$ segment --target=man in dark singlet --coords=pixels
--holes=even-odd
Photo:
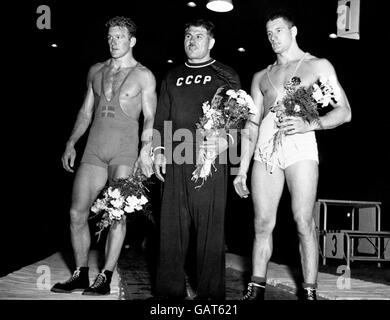
[[[267,20],[266,29],[269,41],[277,57],[275,64],[253,75],[251,93],[258,111],[246,124],[248,136],[243,136],[240,168],[234,183],[237,193],[243,197],[247,197],[246,176],[253,153],[254,161],[252,176],[252,185],[255,216],[255,235],[252,258],[253,264],[252,277],[243,300],[263,300],[264,296],[267,268],[272,252],[272,234],[275,224],[278,206],[286,180],[291,197],[291,202],[294,219],[297,225],[302,268],[303,270],[302,299],[315,300],[316,295],[318,264],[318,250],[313,212],[316,196],[318,177],[318,161],[317,148],[314,131],[334,128],[351,120],[351,110],[346,96],[337,79],[334,68],[328,60],[315,57],[302,51],[298,46],[296,41],[297,29],[290,14],[281,11],[270,15]],[[300,77],[302,86],[308,87],[321,76],[334,78],[340,91],[340,100],[336,103],[332,103],[332,110],[317,120],[310,123],[299,117],[285,117],[281,122],[277,122],[274,112],[270,111],[270,107],[282,99],[285,93],[284,85],[294,76]],[[270,159],[268,151],[274,131],[279,129],[285,133],[279,150]]]
[[[225,279],[224,222],[227,191],[227,165],[217,159],[215,165],[216,169],[200,188],[195,188],[199,183],[192,181],[192,173],[195,169],[196,139],[196,123],[203,113],[201,104],[212,99],[218,88],[224,85],[237,89],[240,85],[239,77],[234,70],[210,57],[210,52],[215,43],[214,34],[214,24],[202,19],[185,24],[184,47],[187,58],[186,62],[170,70],[162,82],[155,122],[156,135],[153,139],[155,157],[154,168],[157,177],[164,182],[161,203],[159,249],[155,296],[159,298],[185,299],[187,294],[192,298],[189,288],[186,284],[186,271],[185,266],[190,240],[194,239],[195,260],[194,267],[196,276],[192,283],[195,290],[197,299],[209,299],[220,300],[225,298]],[[165,130],[164,123],[172,125],[173,139]],[[226,147],[226,140],[222,141],[215,141],[215,145],[220,144],[220,152]],[[185,137],[186,140],[175,141],[175,136]],[[177,160],[178,150],[183,150],[179,153],[184,157]],[[188,135],[178,135],[187,131],[192,140],[188,139]],[[167,147],[173,142],[173,151]],[[172,163],[167,163],[167,159],[173,159]],[[185,144],[189,148],[181,149]]]
[[[114,179],[127,177],[139,168],[148,178],[153,172],[150,153],[153,125],[156,106],[155,79],[153,73],[134,59],[133,54],[133,48],[136,42],[135,34],[136,26],[129,18],[121,17],[115,17],[107,22],[108,32],[108,41],[111,58],[102,63],[98,63],[90,68],[88,76],[87,89],[84,102],[78,114],[76,122],[62,158],[63,168],[72,173],[76,155],[75,144],[86,131],[92,122],[86,147],[74,180],[70,213],[70,220],[71,238],[74,254],[76,269],[69,280],[63,283],[58,283],[53,286],[52,291],[68,293],[78,289],[85,289],[82,294],[91,295],[109,294],[111,277],[119,256],[126,232],[126,221],[114,224],[110,229],[107,238],[105,263],[102,271],[97,276],[93,284],[89,287],[88,262],[88,257],[91,239],[88,224],[88,215],[92,204],[106,183]],[[138,122],[141,112],[144,116],[143,129],[141,138],[142,146],[139,154]]]

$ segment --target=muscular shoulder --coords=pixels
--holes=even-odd
[[[258,90],[263,91],[262,89],[264,86],[264,81],[265,77],[264,76],[266,73],[267,68],[266,70],[266,68],[256,72],[255,72],[252,78],[252,82],[251,86],[252,90]]]
[[[252,82],[260,83],[262,80],[266,72],[266,68],[264,69],[263,69],[257,72],[255,72],[252,78]]]
[[[100,62],[91,66],[88,73],[88,81],[91,82],[92,82],[95,77],[103,68],[105,64],[104,62]]]
[[[150,69],[140,63],[137,63],[139,64],[135,67],[138,69],[136,69],[138,74],[142,76],[149,77],[154,77],[154,76]]]
[[[137,75],[137,77],[142,85],[145,86],[152,86],[154,87],[156,82],[155,77],[151,70],[145,66],[139,63],[138,63],[136,71]]]
[[[330,74],[334,73],[334,68],[330,61],[325,58],[319,58],[315,56],[311,55],[309,55],[306,61],[314,71],[317,74]]]

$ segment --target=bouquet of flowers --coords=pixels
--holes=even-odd
[[[232,139],[234,138],[227,132],[231,129],[237,129],[242,128],[249,116],[255,112],[253,99],[242,89],[237,90],[231,89],[225,86],[218,88],[211,102],[207,101],[202,104],[203,113],[196,125],[204,140],[209,140],[218,138],[225,134]],[[212,174],[211,167],[213,167],[219,151],[214,148],[201,147],[197,160],[196,168],[192,174],[192,180],[197,181],[200,177],[203,182],[199,187],[203,185],[204,181]]]
[[[148,218],[151,218],[151,214],[145,207],[149,200],[146,194],[147,189],[145,185],[147,177],[138,170],[131,177],[117,179],[111,183],[109,187],[106,187],[103,191],[102,198],[97,199],[92,206],[90,210],[97,215],[102,213],[102,218],[97,224],[99,230],[97,231],[98,239],[99,240],[101,233],[105,228],[119,221],[123,220],[127,213],[144,210],[144,211]]]
[[[338,102],[340,98],[340,90],[335,76],[333,75],[326,78],[322,76],[311,86],[307,88],[300,86],[301,82],[300,77],[294,77],[284,85],[286,92],[284,98],[275,105],[270,108],[270,111],[276,113],[277,121],[281,121],[284,117],[289,116],[302,117],[305,121],[310,122],[319,118],[319,109],[328,106],[331,101]],[[278,130],[274,136],[273,153],[275,152],[283,137],[284,133]]]

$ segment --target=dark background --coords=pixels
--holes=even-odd
[[[281,7],[290,9],[297,15],[298,41],[301,48],[316,56],[327,58],[334,66],[352,107],[352,122],[333,130],[317,132],[320,161],[320,174],[318,198],[369,201],[382,201],[382,229],[390,230],[387,195],[389,190],[387,179],[388,149],[386,110],[388,106],[386,79],[388,67],[385,47],[388,40],[382,25],[380,2],[361,0],[360,40],[344,39],[331,39],[327,36],[336,30],[337,0],[318,1],[308,0],[283,1],[267,0],[234,0],[234,11],[227,13],[214,13],[205,8],[206,1],[197,1],[197,8],[188,8],[185,1],[111,1],[98,4],[86,1],[34,1],[4,13],[8,22],[5,31],[7,40],[3,42],[3,79],[7,84],[3,89],[3,120],[4,136],[3,167],[6,177],[6,195],[3,199],[1,245],[1,273],[4,274],[69,246],[68,215],[73,177],[62,168],[60,159],[84,96],[87,72],[91,65],[109,58],[109,52],[107,48],[105,22],[114,15],[130,16],[139,27],[134,56],[155,74],[158,87],[165,72],[174,65],[184,60],[183,39],[183,24],[192,17],[206,17],[216,24],[216,44],[212,52],[213,57],[231,66],[239,73],[244,90],[249,91],[253,74],[274,62],[275,57],[266,38],[264,16],[270,10]],[[229,250],[239,254],[250,255],[253,233],[253,213],[250,199],[241,200],[230,187],[226,229],[226,238]],[[274,258],[288,262],[297,260],[295,227],[289,209],[289,196],[286,191],[281,203],[275,233]],[[44,4],[51,8],[51,30],[38,30],[36,23],[38,16],[37,7]],[[139,228],[129,225],[129,238],[142,236]],[[76,145],[80,161],[87,134]],[[335,224],[347,223],[346,212],[340,212]],[[236,50],[241,46],[247,50],[243,54]],[[153,192],[158,194],[158,184],[154,184]],[[167,63],[167,59],[173,59],[173,65]],[[56,43],[58,47],[52,48],[51,43]]]

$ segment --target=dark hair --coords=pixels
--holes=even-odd
[[[121,16],[117,16],[110,19],[110,20],[106,22],[105,26],[108,28],[113,27],[118,27],[127,28],[129,35],[135,37],[136,35],[137,27],[135,23],[129,18]]]
[[[288,11],[283,9],[279,9],[268,14],[265,21],[267,22],[272,21],[276,19],[281,18],[285,20],[289,27],[290,28],[294,26],[296,26],[296,20],[292,13]]]
[[[210,37],[214,38],[215,30],[215,26],[211,21],[204,19],[196,19],[198,20],[191,21],[186,23],[184,29],[185,32],[192,26],[198,27],[202,27],[206,29]]]

